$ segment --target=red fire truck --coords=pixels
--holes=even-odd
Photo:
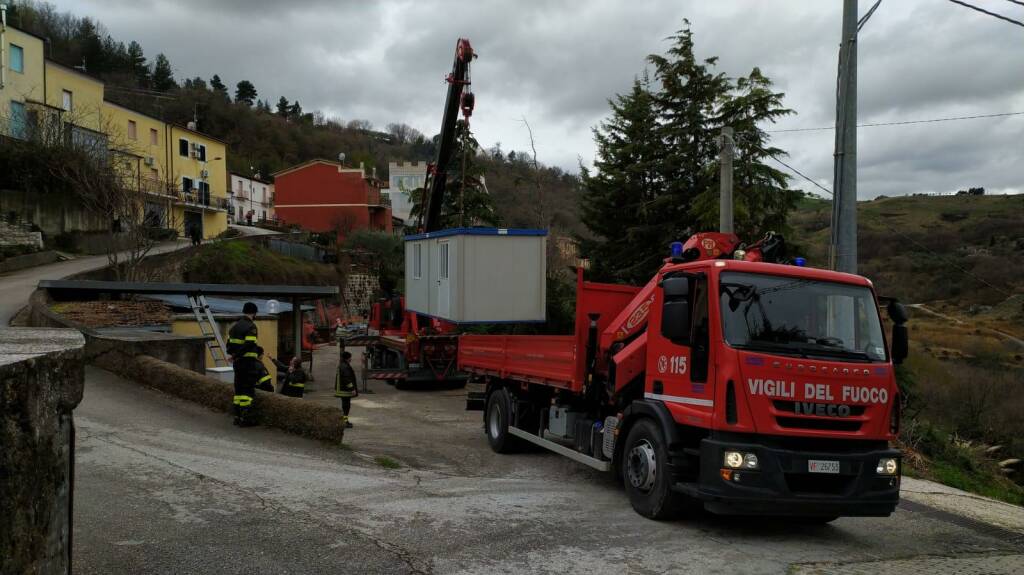
[[[888,516],[897,505],[900,485],[900,453],[888,445],[898,432],[900,400],[893,367],[907,355],[906,313],[895,300],[887,306],[895,327],[887,343],[871,282],[860,276],[803,267],[800,259],[783,263],[781,238],[770,235],[753,246],[743,246],[734,234],[697,234],[684,245],[673,244],[671,256],[645,287],[588,282],[578,271],[575,334],[563,336],[463,335],[458,346],[459,367],[485,386],[485,391],[470,399],[469,408],[484,408],[484,429],[492,449],[503,454],[531,442],[597,469],[611,471],[623,482],[634,510],[651,519],[668,518],[696,503],[717,514],[798,516],[802,521],[825,522],[840,516]]]

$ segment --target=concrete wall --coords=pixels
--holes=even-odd
[[[106,231],[108,223],[85,210],[79,201],[70,194],[58,193],[37,194],[14,190],[0,190],[0,213],[16,212],[24,221],[33,223],[49,237],[62,233]]]
[[[81,402],[84,384],[84,338],[78,332],[68,329],[21,329],[0,329],[0,475],[0,573],[62,574],[69,572],[73,454],[73,431],[72,410]]]

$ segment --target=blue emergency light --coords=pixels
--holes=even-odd
[[[674,258],[681,258],[683,251],[683,243],[678,241],[670,243],[671,257]]]
[[[804,267],[806,264],[806,259],[802,257],[797,257],[793,259],[793,264],[796,266],[800,267]]]

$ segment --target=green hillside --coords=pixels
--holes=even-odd
[[[966,307],[976,304],[992,305],[1001,302],[1015,292],[1024,292],[1024,195],[978,196],[909,196],[878,199],[858,204],[859,272],[874,281],[880,294],[895,297],[909,303],[919,303],[952,300]],[[805,254],[812,265],[826,267],[831,205],[829,201],[805,198],[790,217],[792,243]]]

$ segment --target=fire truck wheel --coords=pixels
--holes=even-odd
[[[645,517],[657,520],[669,519],[677,515],[685,503],[685,496],[672,491],[672,479],[666,471],[668,467],[666,446],[660,430],[653,420],[644,418],[637,421],[629,431],[622,453],[622,459],[620,463],[624,485],[634,510]]]
[[[510,402],[507,390],[500,388],[491,393],[488,399],[485,418],[485,429],[491,449],[498,453],[508,453],[514,450],[514,438],[508,432],[510,417]]]

